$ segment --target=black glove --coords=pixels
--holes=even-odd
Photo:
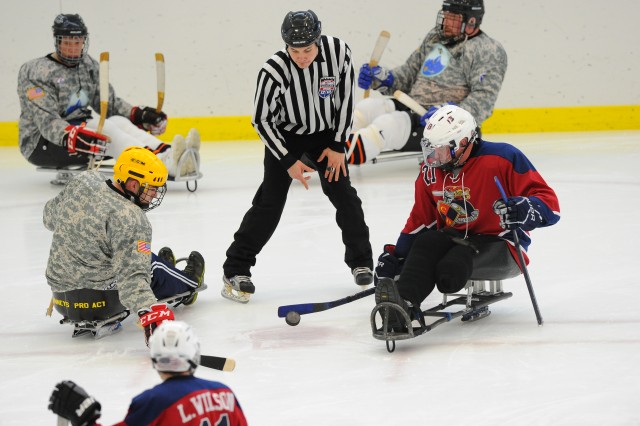
[[[508,198],[506,203],[501,199],[496,200],[493,205],[493,209],[496,214],[500,216],[500,224],[502,228],[512,230],[520,228],[526,231],[529,231],[544,224],[544,220],[540,212],[528,197],[517,196]]]
[[[50,397],[48,408],[56,414],[70,421],[73,426],[90,426],[95,425],[96,421],[101,415],[101,407],[100,403],[86,393],[84,389],[71,381],[64,381],[57,384]]]
[[[147,107],[133,107],[130,114],[130,119],[133,124],[148,131],[154,135],[160,135],[164,133],[166,129],[168,119],[166,113],[157,111],[153,108]]]
[[[379,257],[375,270],[374,283],[377,284],[379,278],[387,277],[395,280],[400,273],[405,259],[401,258],[400,259],[395,256],[395,245],[388,244],[384,246],[383,252]]]
[[[85,122],[80,125],[70,125],[65,128],[65,134],[63,137],[63,143],[70,154],[74,155],[79,152],[96,156],[104,156],[106,150],[107,136],[98,133],[85,127]]]

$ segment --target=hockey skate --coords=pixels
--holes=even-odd
[[[224,298],[240,303],[248,303],[251,295],[255,292],[255,288],[249,276],[238,275],[228,278],[223,274],[223,286],[221,294]]]
[[[367,286],[373,283],[373,273],[370,268],[366,267],[357,267],[352,270],[352,273],[354,278],[354,282],[358,285],[363,286]]]

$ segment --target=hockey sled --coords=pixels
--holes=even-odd
[[[38,166],[36,170],[42,172],[51,172],[56,173],[55,178],[50,181],[51,185],[64,186],[77,174],[87,170],[87,165],[71,165],[73,166],[61,167]],[[179,171],[177,176],[169,176],[168,180],[175,182],[185,182],[188,191],[193,192],[197,191],[198,181],[204,175],[198,170],[196,173],[181,175]],[[178,161],[177,170],[180,171],[184,163],[190,159],[199,165],[200,163],[200,157],[198,152],[191,148],[187,148]],[[96,170],[102,173],[107,177],[113,176],[113,164],[104,164],[100,163],[97,167]]]
[[[190,305],[194,303],[197,297],[197,293],[198,293],[207,289],[207,285],[203,283],[201,286],[191,291],[180,293],[170,297],[158,300],[158,303],[164,303],[171,307],[171,308],[175,308],[181,305]]]
[[[423,155],[421,151],[383,151],[377,156],[372,159],[369,163],[374,164],[383,162],[394,161],[413,158],[417,159],[419,163],[423,161]]]
[[[396,340],[404,340],[413,338],[430,331],[440,325],[460,317],[463,322],[468,322],[478,320],[490,315],[489,305],[508,298],[512,297],[512,293],[503,291],[503,280],[515,277],[521,274],[519,267],[505,248],[505,242],[491,236],[478,236],[473,243],[483,248],[474,258],[472,276],[463,289],[466,293],[452,294],[443,294],[442,302],[428,309],[421,311],[416,309],[411,316],[397,304],[386,302],[378,303],[371,312],[370,321],[374,338],[386,341],[387,351],[394,352]],[[398,316],[402,319],[401,324],[389,320]]]
[[[395,349],[395,341],[414,338],[427,332],[444,323],[459,317],[465,322],[478,320],[487,316],[491,313],[488,306],[499,301],[512,297],[512,293],[503,291],[502,280],[483,281],[475,280],[470,280],[465,287],[466,294],[443,294],[443,299],[441,303],[410,317],[405,311],[395,304],[387,302],[383,302],[376,305],[371,313],[370,321],[374,338],[386,341],[387,350],[392,353]],[[400,315],[404,323],[397,329],[390,324],[389,318],[392,311]],[[451,310],[451,306],[462,306],[462,308]],[[417,321],[418,325],[414,325]]]
[[[53,292],[52,302],[54,307],[64,318],[60,320],[60,324],[70,324],[74,325],[72,337],[77,337],[85,335],[91,335],[97,339],[116,333],[121,329],[121,321],[128,316],[129,312],[120,302],[117,290],[105,290],[80,289],[64,292]]]

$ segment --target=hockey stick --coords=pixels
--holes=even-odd
[[[200,365],[205,367],[228,372],[235,370],[235,360],[229,358],[219,357],[208,355],[201,355]]]
[[[525,278],[526,283],[530,296],[538,324],[538,325],[542,325],[543,321],[538,305],[537,301],[528,272],[528,271],[522,252],[521,253],[519,238],[515,228],[512,231],[515,247],[521,267],[521,270]],[[499,190],[501,195],[504,202],[507,204],[508,198],[497,176],[494,176],[494,180]]]
[[[301,315],[317,312],[319,312],[330,309],[346,304],[373,294],[375,291],[375,287],[371,288],[347,297],[329,302],[315,303],[306,303],[282,306],[278,307],[278,318],[287,317],[289,313],[294,312]]]
[[[100,109],[100,117],[96,133],[101,134],[103,129],[108,110],[109,98],[109,52],[103,52],[100,54],[99,83]],[[95,168],[95,156],[92,155],[89,160],[88,168],[91,170]]]
[[[370,58],[369,65],[370,68],[377,66],[381,58],[382,54],[385,49],[388,42],[390,38],[390,32],[382,30],[378,37]],[[369,98],[370,89],[366,89],[364,93],[364,98]]]
[[[155,53],[156,66],[157,86],[157,97],[158,99],[156,111],[161,112],[163,106],[165,94],[165,64],[164,55],[161,53]]]
[[[399,90],[396,90],[393,95],[394,98],[401,103],[409,108],[414,112],[422,116],[428,111],[413,99],[410,96]]]

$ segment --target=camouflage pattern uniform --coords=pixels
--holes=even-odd
[[[67,185],[57,196],[46,203],[43,218],[44,226],[54,233],[46,273],[48,283],[54,292],[63,292],[83,288],[101,290],[117,289],[122,304],[131,311],[136,312],[157,302],[151,287],[151,253],[150,248],[152,228],[143,210],[122,194],[111,188],[99,172],[88,171],[80,174]]]
[[[491,116],[507,67],[507,55],[501,44],[483,32],[471,38],[448,47],[434,29],[428,33],[421,45],[408,59],[404,64],[392,70],[395,80],[391,88],[381,87],[376,90],[389,96],[396,90],[401,90],[427,109],[435,105],[451,102],[472,113],[479,125]]]
[[[28,159],[34,151],[41,136],[49,142],[62,146],[66,127],[70,124],[79,124],[92,116],[89,107],[95,111],[100,111],[99,86],[99,63],[88,55],[84,56],[78,66],[68,67],[54,60],[51,54],[44,57],[38,58],[23,64],[19,71],[17,92],[20,100],[21,112],[19,123],[20,150],[23,156]],[[115,95],[114,88],[110,85],[109,106],[107,117],[114,115],[129,117],[132,106]]]

